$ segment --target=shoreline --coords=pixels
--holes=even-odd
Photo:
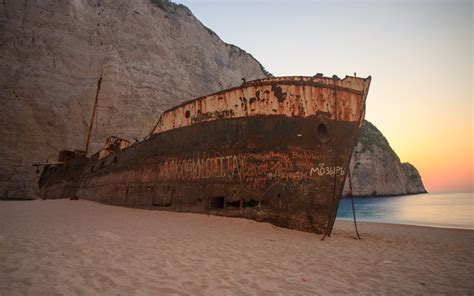
[[[465,230],[474,231],[474,226],[473,228],[469,228],[469,226],[460,226],[458,227],[454,226],[450,226],[431,224],[424,224],[413,222],[415,224],[411,224],[403,222],[398,223],[393,221],[387,222],[376,220],[369,220],[363,219],[359,220],[357,217],[357,224],[362,223],[370,223],[388,225],[395,225],[414,226],[418,227],[437,228],[446,229],[461,230]],[[338,220],[346,222],[346,221],[349,222],[353,223],[353,219],[351,218],[336,217],[336,221]]]
[[[474,252],[474,231],[470,230],[367,222],[357,222],[362,239],[356,241],[353,222],[336,220],[333,234],[321,242],[322,235],[291,230],[251,220],[195,214],[145,210],[111,206],[83,200],[36,200],[27,202],[21,201],[0,202],[0,279],[0,291],[6,295],[70,294],[90,294],[113,295],[121,294],[200,295],[316,295],[339,294],[363,295],[370,294],[474,294]]]
[[[430,194],[437,194],[426,191],[423,192],[419,192],[407,194],[407,193],[394,194],[384,195],[343,195],[342,194],[341,199],[362,198],[360,199],[380,198],[384,198],[386,197],[388,198],[392,197],[409,196],[413,195]]]

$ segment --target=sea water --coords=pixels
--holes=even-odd
[[[455,228],[470,229],[474,229],[474,193],[436,193],[434,194],[423,194],[387,197],[374,197],[354,198],[356,217],[358,221],[378,222],[429,226]],[[351,198],[342,198],[339,207],[337,215],[337,219],[346,220],[353,220]]]

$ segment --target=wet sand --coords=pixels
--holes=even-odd
[[[193,214],[143,210],[115,207],[82,200],[38,200],[34,201],[0,201],[0,295],[222,295],[272,295],[385,294],[427,294],[474,295],[474,231],[373,223],[359,223],[362,240],[355,240],[353,222],[338,221],[332,236],[323,242],[320,235],[294,231],[248,220]]]

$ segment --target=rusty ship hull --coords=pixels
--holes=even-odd
[[[371,78],[347,77],[343,79],[320,77],[284,77],[247,82],[241,86],[186,102],[163,113],[152,133],[146,140],[120,149],[107,147],[91,157],[71,157],[59,165],[46,166],[40,178],[40,187],[45,198],[80,198],[113,205],[248,218],[298,230],[327,234],[331,232],[359,127],[364,115],[366,98]]]

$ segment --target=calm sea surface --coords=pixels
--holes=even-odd
[[[455,228],[474,229],[474,193],[450,193],[448,194],[427,194],[411,195],[391,197],[376,197],[354,198],[356,217],[358,221],[362,221],[392,223]],[[353,219],[352,215],[351,198],[342,198],[337,215],[337,219]]]

